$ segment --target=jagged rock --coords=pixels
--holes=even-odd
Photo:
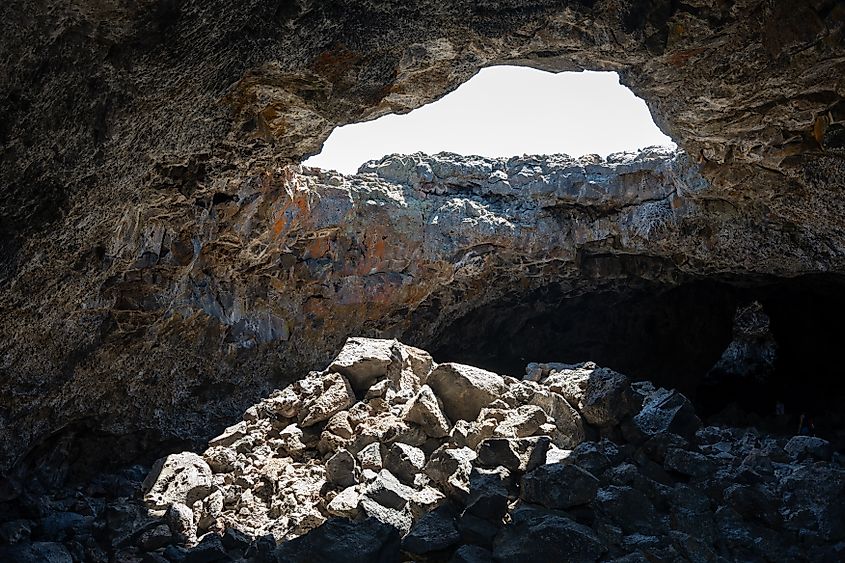
[[[174,538],[169,527],[163,524],[155,527],[142,533],[137,541],[137,545],[144,551],[152,551],[164,547],[172,542]]]
[[[368,469],[376,471],[380,471],[383,466],[380,443],[374,442],[362,448],[358,453],[357,457],[361,465],[362,469]]]
[[[514,514],[513,522],[504,527],[494,540],[493,553],[495,561],[506,561],[518,563],[535,563],[539,561],[596,561],[607,550],[597,536],[590,528],[557,514],[531,508],[523,508]]]
[[[811,436],[805,436],[799,435],[791,438],[784,447],[785,450],[791,459],[800,461],[809,458],[826,461],[831,460],[833,452],[831,445],[827,440]]]
[[[479,464],[486,467],[502,466],[512,471],[528,471],[537,466],[545,463],[546,453],[550,445],[549,437],[541,436],[537,437],[515,439],[493,438],[484,440],[479,446],[477,451]]]
[[[631,438],[635,440],[642,440],[662,432],[668,432],[680,435],[688,440],[692,440],[701,423],[688,399],[676,391],[660,389],[647,398],[640,412],[633,419],[633,423],[627,427]]]
[[[422,385],[419,391],[409,405],[404,417],[405,421],[419,424],[423,429],[426,434],[434,438],[441,438],[448,435],[451,428],[451,424],[443,412],[440,401],[428,385]]]
[[[346,488],[357,484],[358,480],[356,459],[350,452],[342,449],[335,453],[326,463],[326,472],[327,480],[338,487]]]
[[[212,479],[212,471],[203,458],[193,453],[185,452],[178,454],[172,454],[157,461],[143,484],[144,494],[144,501],[152,508],[166,509],[171,503],[179,503],[189,505],[203,498],[211,491]]]
[[[558,432],[550,436],[557,447],[567,449],[573,448],[583,441],[585,437],[585,431],[583,419],[574,407],[568,403],[563,396],[550,390],[546,387],[530,382],[521,382],[510,386],[510,390],[518,401],[525,401],[532,405],[539,406],[550,417],[554,419]]]
[[[552,509],[565,510],[575,506],[587,504],[593,500],[600,485],[598,479],[589,472],[574,464],[543,464],[526,473],[521,479],[521,498],[529,503],[542,505]]]
[[[327,511],[334,516],[345,517],[353,519],[359,514],[360,494],[353,485],[342,491],[331,500],[327,506]]]
[[[422,450],[413,446],[399,442],[396,442],[388,447],[383,461],[384,467],[403,482],[412,484],[417,474],[422,472],[425,465],[425,455]]]
[[[329,419],[335,414],[355,403],[355,396],[349,383],[345,378],[338,374],[329,373],[322,377],[320,383],[323,388],[319,391],[315,391],[311,397],[305,401],[299,415],[299,424],[304,428]]]
[[[447,504],[433,510],[421,517],[402,540],[402,550],[411,554],[420,555],[444,550],[459,543],[461,538],[456,527],[455,521],[457,514],[457,509],[452,505]]]
[[[440,486],[450,495],[459,499],[465,498],[469,491],[469,478],[472,467],[472,462],[476,459],[477,455],[474,451],[466,447],[458,448],[450,448],[443,446],[432,454],[425,468],[425,473],[432,481]]]
[[[367,496],[363,496],[360,500],[360,506],[364,513],[368,516],[376,519],[383,523],[388,524],[398,530],[402,536],[408,533],[413,523],[413,518],[409,507],[397,508],[387,507]]]
[[[331,519],[308,534],[285,543],[278,547],[273,555],[278,563],[329,563],[335,561],[345,561],[349,563],[393,563],[400,558],[400,534],[396,528],[372,518],[362,520],[354,522],[343,519]]]
[[[596,509],[604,518],[618,526],[626,533],[631,534],[635,533],[652,534],[660,531],[660,522],[653,504],[643,492],[630,487],[614,485],[598,489],[594,503]]]
[[[538,432],[544,424],[548,423],[548,417],[543,409],[535,405],[521,405],[515,409],[506,411],[504,418],[495,428],[494,435],[498,437],[509,438],[521,438],[531,436]]]
[[[635,411],[638,406],[630,387],[630,380],[625,376],[606,368],[578,368],[569,370],[554,371],[542,381],[553,391],[560,393],[571,404],[575,406],[588,423],[601,427],[618,425],[624,417]]]
[[[561,461],[568,464],[574,464],[596,476],[600,476],[603,472],[618,461],[621,455],[619,450],[614,443],[607,440],[603,440],[599,442],[583,442],[570,451]],[[549,463],[548,458],[547,453],[547,463]]]
[[[247,435],[247,421],[242,421],[234,425],[226,428],[222,434],[208,441],[209,447],[213,448],[219,446],[230,446]]]
[[[186,563],[211,563],[228,560],[228,554],[220,536],[214,533],[209,533],[202,537],[197,545],[188,550],[183,561]]]
[[[507,389],[502,377],[494,373],[470,366],[452,363],[439,364],[429,375],[428,384],[442,403],[446,416],[453,421],[461,420],[472,421],[477,418],[482,408],[486,407],[501,396]]]
[[[394,509],[402,509],[408,502],[413,494],[413,489],[403,484],[398,480],[386,469],[382,469],[375,480],[367,486],[364,492],[365,495],[383,506]]]
[[[700,453],[680,448],[669,448],[666,452],[664,464],[667,469],[672,470],[691,477],[703,477],[713,472],[714,465],[708,457]]]
[[[73,563],[73,559],[65,546],[60,543],[42,542],[31,543],[14,545],[9,547],[0,547],[0,556],[3,560],[18,563]]]
[[[780,493],[783,499],[781,513],[784,518],[784,527],[793,530],[807,529],[817,533],[823,539],[829,541],[840,541],[845,539],[845,504],[841,503],[845,495],[845,469],[813,464],[809,465],[793,466],[780,477]]]
[[[194,515],[192,509],[181,503],[172,503],[164,515],[164,520],[173,534],[184,543],[191,542],[195,539]]]
[[[356,392],[363,394],[378,379],[386,376],[390,365],[394,359],[393,348],[396,343],[396,340],[389,340],[354,337],[349,337],[338,355],[327,369],[341,374],[349,380]]]

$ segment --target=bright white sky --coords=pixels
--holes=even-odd
[[[362,163],[393,153],[411,153],[420,151],[431,154],[444,151],[467,155],[500,156],[565,153],[574,156],[594,153],[605,156],[613,152],[632,150],[654,145],[673,145],[672,141],[656,127],[644,102],[619,83],[618,74],[611,72],[567,72],[555,74],[524,67],[499,66],[486,68],[456,90],[437,101],[404,115],[387,115],[376,120],[337,128],[328,139],[321,153],[306,160],[303,164],[352,174]]]

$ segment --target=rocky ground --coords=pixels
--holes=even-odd
[[[436,364],[428,353],[392,340],[351,338],[326,370],[310,374],[249,408],[241,420],[210,441],[204,453],[182,452],[160,458],[148,472],[139,467],[100,477],[73,490],[60,491],[28,487],[5,490],[0,510],[0,559],[25,562],[139,561],[145,563],[235,561],[555,561],[839,561],[845,556],[845,457],[820,437],[767,435],[756,429],[704,426],[689,401],[676,391],[659,388],[593,364],[529,364],[522,380],[456,363]]]

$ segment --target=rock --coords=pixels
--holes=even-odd
[[[144,551],[152,551],[164,547],[172,542],[174,538],[169,527],[164,523],[142,533],[137,541],[137,545]]]
[[[639,533],[648,535],[660,532],[660,522],[656,511],[651,501],[641,491],[628,487],[610,486],[599,489],[594,502],[597,511],[607,520],[620,527],[627,534]]]
[[[824,461],[829,461],[832,459],[833,449],[830,443],[826,440],[811,436],[798,435],[791,438],[784,447],[785,450],[791,459],[799,461],[806,459],[814,459]]]
[[[337,486],[343,488],[351,487],[358,482],[358,471],[355,457],[345,449],[341,449],[332,456],[326,463],[326,472],[327,480]]]
[[[573,448],[583,441],[585,437],[584,421],[575,408],[569,404],[563,396],[550,390],[544,386],[524,382],[519,387],[511,386],[512,391],[516,388],[517,394],[530,404],[540,407],[550,417],[554,419],[558,432],[556,436],[550,436],[557,447],[565,449]]]
[[[429,553],[442,551],[457,544],[460,540],[460,535],[456,527],[455,519],[457,515],[457,509],[452,505],[444,505],[429,512],[419,519],[402,541],[402,550],[415,555],[424,555]]]
[[[599,487],[599,480],[589,472],[574,464],[544,464],[528,472],[522,477],[521,498],[529,503],[542,505],[552,509],[565,510],[575,506],[587,504],[593,500]]]
[[[443,412],[440,401],[428,385],[422,385],[419,391],[409,405],[404,417],[405,421],[419,424],[427,435],[436,438],[441,438],[448,435],[451,428],[451,424]]]
[[[381,470],[383,466],[380,444],[377,442],[373,442],[362,449],[358,452],[357,457],[363,469],[368,469],[376,471],[376,472]]]
[[[401,483],[386,469],[382,469],[375,480],[367,486],[364,492],[367,497],[386,507],[394,509],[402,509],[413,495],[413,489]]]
[[[668,432],[676,434],[690,441],[694,438],[696,432],[702,424],[696,415],[693,407],[686,397],[675,391],[660,389],[647,398],[640,412],[633,419],[633,423],[629,428],[629,434],[632,439],[640,441],[659,433]]]
[[[400,560],[400,533],[396,528],[372,518],[354,522],[343,519],[331,519],[306,535],[284,543],[277,548],[274,554],[275,560],[279,563],[329,563],[339,561],[350,563],[394,563]]]
[[[712,473],[714,469],[714,463],[706,456],[700,453],[679,448],[669,448],[666,453],[664,461],[664,466],[669,470],[675,471],[684,475],[692,477],[704,477]]]
[[[477,418],[482,408],[486,407],[501,396],[507,389],[502,377],[494,373],[470,366],[453,363],[439,364],[429,375],[428,384],[442,403],[446,416],[453,421],[461,420],[472,421]]]
[[[73,563],[73,559],[65,546],[59,543],[43,542],[34,542],[32,543],[23,543],[4,548],[0,546],[0,560],[18,563]]]
[[[327,506],[327,511],[334,516],[345,517],[355,519],[359,513],[360,495],[354,486],[350,486],[342,491],[331,500]]]
[[[227,427],[221,435],[211,439],[208,443],[209,447],[230,446],[247,435],[247,421],[242,421],[232,426]]]
[[[252,542],[251,538],[246,535],[235,528],[230,527],[226,529],[221,537],[221,542],[226,550],[247,549]]]
[[[27,520],[18,519],[5,522],[0,525],[0,542],[6,545],[10,545],[22,542],[28,540],[30,536],[32,528],[32,522]]]
[[[457,549],[448,563],[493,563],[493,555],[491,551],[480,546],[472,545],[463,545]]]
[[[197,545],[189,549],[185,555],[184,563],[212,563],[229,559],[227,552],[219,535],[215,533],[209,533],[202,537]]]
[[[194,515],[192,509],[181,503],[172,503],[164,515],[164,520],[174,536],[181,539],[182,543],[194,541],[196,531],[194,524]]]
[[[347,378],[356,392],[362,395],[378,379],[386,376],[389,367],[394,358],[393,347],[397,341],[389,340],[354,337],[349,337],[338,355],[328,367],[328,371],[334,371],[341,374]]]
[[[845,540],[845,505],[842,501],[845,496],[845,470],[828,466],[814,464],[794,466],[783,472],[779,479],[779,492],[783,503],[780,511],[784,519],[784,527],[793,530],[807,529],[818,532],[820,537],[828,541],[838,541]]]
[[[52,541],[64,541],[71,537],[79,537],[89,533],[94,520],[94,517],[87,517],[74,512],[63,511],[51,514],[41,520],[39,527],[40,537],[42,539]]]
[[[539,561],[596,561],[607,550],[591,529],[574,521],[560,515],[530,508],[524,508],[514,515],[513,522],[504,527],[494,540],[493,553],[495,561],[506,561],[516,563],[535,563]]]
[[[561,393],[567,401],[575,407],[588,423],[601,427],[618,425],[624,417],[635,411],[639,407],[630,387],[630,380],[625,376],[606,368],[580,369],[554,371],[543,381],[552,391]]]
[[[494,537],[501,527],[503,518],[507,512],[509,493],[504,481],[510,477],[506,470],[502,472],[474,468],[470,477],[470,493],[467,499],[466,507],[462,513],[458,522],[458,528],[464,542],[480,545],[491,545]]]
[[[352,405],[355,401],[355,396],[349,383],[345,378],[338,374],[329,373],[322,377],[322,389],[310,398],[305,400],[299,415],[299,424],[304,428],[323,421],[327,420],[340,411]]]
[[[546,453],[551,443],[547,436],[515,439],[493,438],[485,440],[478,446],[478,463],[486,467],[502,466],[512,471],[528,471],[537,466],[545,463]]]
[[[203,498],[211,492],[212,478],[212,471],[202,457],[190,452],[185,452],[178,454],[173,454],[157,460],[143,484],[144,500],[149,507],[159,509],[165,509],[174,503],[190,505]]]
[[[403,536],[408,533],[413,523],[413,518],[408,506],[400,509],[387,507],[366,496],[361,497],[360,507],[367,516],[374,518],[397,529]]]
[[[540,430],[541,426],[545,424],[548,419],[544,410],[538,406],[534,405],[521,405],[515,409],[507,411],[504,418],[498,425],[495,430],[494,435],[498,437],[509,438],[520,438],[532,436]]]
[[[412,485],[417,474],[422,472],[425,465],[425,456],[421,449],[400,442],[396,442],[387,448],[387,452],[384,458],[384,467],[397,477],[402,481]]]
[[[477,454],[469,448],[450,448],[443,446],[433,453],[425,467],[425,473],[433,482],[437,484],[449,495],[458,499],[463,499],[468,495],[469,479],[473,461],[477,458]]]

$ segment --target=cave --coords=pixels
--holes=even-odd
[[[319,533],[373,532],[355,545],[390,550],[369,560],[399,560],[399,528],[373,519],[339,522],[326,507],[349,488],[317,477],[336,454],[386,421],[397,425],[379,436],[378,454],[418,462],[451,445],[471,450],[460,470],[496,488],[495,522],[462,519],[461,540],[508,560],[844,560],[845,548],[841,343],[845,252],[845,7],[840,1],[499,0],[463,2],[145,0],[141,2],[11,0],[0,7],[0,369],[0,559],[28,561],[177,561],[189,549],[201,561],[214,549],[221,559],[285,560],[283,551],[344,547]],[[337,128],[412,111],[444,97],[485,68],[509,64],[548,72],[609,71],[646,104],[659,130],[677,143],[677,150],[650,149],[606,156],[395,154],[367,163],[352,175],[304,166]],[[325,369],[359,340],[383,353],[379,364],[409,378],[410,389],[382,375],[362,408],[346,375]],[[514,380],[529,362],[586,362],[609,368],[574,368],[563,383]],[[449,399],[449,416],[404,420],[430,374],[441,368],[426,408]],[[596,472],[584,487],[545,486],[572,454]],[[746,321],[763,320],[760,362],[735,363]],[[611,417],[582,400],[599,378],[619,393]],[[480,377],[484,404],[461,404],[449,384]],[[446,478],[428,498],[454,496],[463,518],[469,493]],[[285,471],[314,498],[303,502],[277,489]],[[163,474],[162,488],[190,481],[178,499],[148,496]],[[341,513],[355,518],[381,510],[353,493],[360,502]],[[421,514],[402,496],[400,520],[407,528]],[[469,362],[480,368],[428,363],[426,348],[441,362]],[[801,414],[814,416],[816,428],[796,428]],[[590,493],[578,499],[544,495],[575,490]],[[503,423],[516,411],[530,426]],[[226,524],[240,519],[250,537]]]
[[[800,413],[815,413],[824,423],[819,432],[832,439],[841,439],[844,431],[840,415],[845,397],[845,380],[841,375],[842,316],[845,311],[844,277],[833,275],[814,275],[787,279],[706,281],[691,281],[675,286],[636,281],[573,297],[558,284],[542,287],[526,295],[516,295],[472,311],[456,320],[442,332],[432,350],[438,361],[459,361],[522,378],[527,362],[557,362],[574,364],[589,361],[656,384],[681,390],[695,402],[703,417],[715,416],[731,405],[758,416],[752,419],[759,423],[772,418],[779,401],[796,420]],[[706,378],[733,338],[734,315],[738,307],[759,301],[770,320],[770,329],[777,347],[774,368],[761,380],[730,373],[716,382]],[[791,434],[796,428],[785,427],[780,430]]]

